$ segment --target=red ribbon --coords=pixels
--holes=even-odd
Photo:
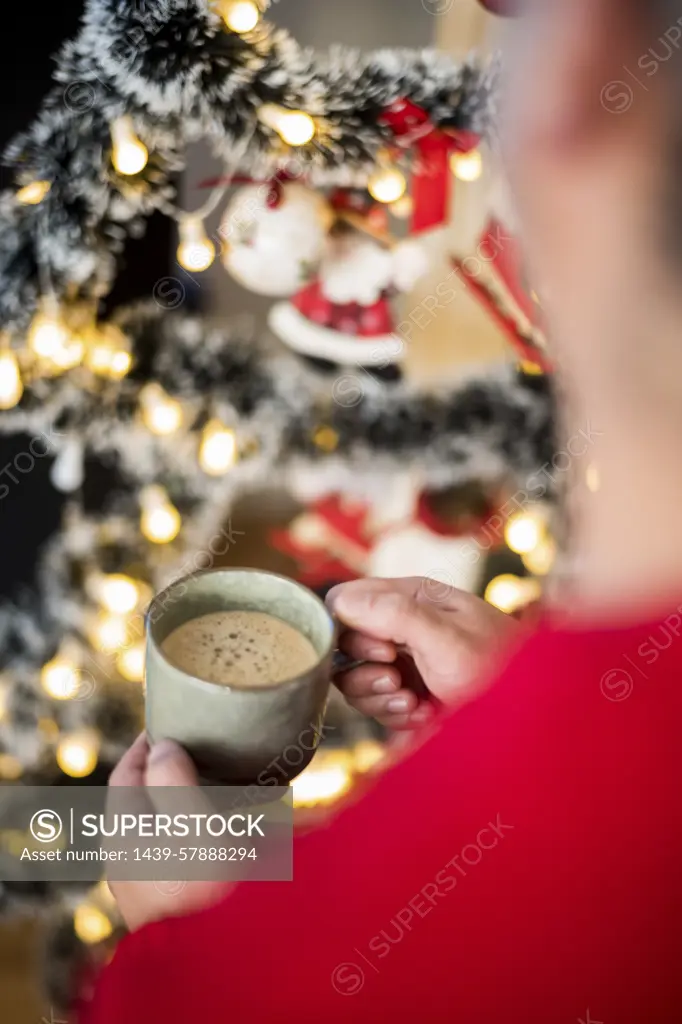
[[[516,303],[531,323],[537,324],[539,313],[537,304],[533,301],[524,278],[524,263],[521,247],[517,238],[509,234],[508,230],[494,218],[490,218],[477,251],[480,259],[492,266]]]
[[[416,154],[412,183],[413,210],[411,228],[412,233],[421,232],[444,224],[448,219],[453,180],[450,164],[450,157],[453,152],[466,153],[475,148],[480,140],[479,136],[473,132],[456,129],[441,130],[435,127],[424,110],[409,100],[400,99],[387,108],[380,119],[381,123],[389,126],[402,146],[414,146]]]
[[[552,369],[548,356],[544,351],[535,345],[531,339],[523,335],[514,319],[503,312],[487,285],[469,268],[464,260],[453,259],[452,263],[454,268],[463,280],[471,293],[479,302],[505,335],[519,354],[520,358],[537,365],[546,373],[550,373]]]

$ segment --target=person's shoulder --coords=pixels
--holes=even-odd
[[[682,671],[682,612],[676,611],[655,616],[575,626],[542,620],[513,649],[493,681],[474,703],[451,716],[447,728],[457,730],[466,724],[462,716],[472,721],[513,723],[520,732],[533,731],[539,722],[544,730],[563,729],[568,722],[593,720],[606,731],[628,727],[631,718],[642,724],[647,716],[664,718],[676,709],[682,710],[682,687],[678,684]]]
[[[661,698],[669,687],[678,695],[679,688],[677,681],[682,670],[682,612],[677,609],[672,612],[646,617],[623,616],[621,620],[578,625],[542,620],[510,659],[502,676],[508,678],[526,677],[537,685],[539,673],[559,688],[565,685],[586,695],[593,691],[609,703],[621,703],[655,679],[660,685],[657,696]]]

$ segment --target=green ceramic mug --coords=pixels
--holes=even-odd
[[[311,591],[286,577],[258,570],[220,568],[194,574],[177,580],[153,599],[147,617],[146,694],[146,726],[153,743],[167,737],[181,744],[191,754],[203,782],[224,785],[286,785],[308,765],[319,743],[329,688],[336,627],[323,602]],[[160,648],[167,635],[185,622],[208,613],[229,610],[263,611],[282,619],[309,639],[319,658],[313,668],[285,682],[248,689],[217,685],[186,673],[171,664]]]

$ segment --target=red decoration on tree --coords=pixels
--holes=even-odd
[[[511,235],[494,217],[488,223],[478,248],[480,259],[493,266],[500,279],[526,317],[534,324],[538,318],[538,306],[533,301],[524,284],[523,263],[521,247],[518,239]]]
[[[448,217],[453,178],[449,165],[449,159],[452,152],[466,153],[475,148],[480,140],[478,135],[469,131],[454,129],[441,130],[435,127],[424,110],[409,100],[400,99],[389,106],[380,120],[390,127],[402,146],[415,146],[416,158],[411,190],[413,209],[411,229],[413,233],[424,231],[444,224]]]
[[[515,319],[501,308],[499,301],[488,286],[467,265],[466,260],[453,259],[453,265],[473,296],[479,301],[493,320],[507,337],[522,359],[534,364],[546,373],[551,373],[552,367],[546,352],[536,344],[532,336],[524,333]],[[501,281],[515,300],[520,285],[511,277],[504,277],[505,273],[509,274],[509,267],[503,264],[503,272],[498,271]],[[531,301],[524,291],[522,291],[525,303]],[[530,321],[535,325],[536,317]],[[522,306],[522,312],[526,311]]]

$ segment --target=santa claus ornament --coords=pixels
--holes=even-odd
[[[390,302],[396,293],[409,291],[428,270],[428,262],[422,245],[414,239],[396,243],[386,231],[384,210],[353,193],[341,192],[332,197],[336,218],[314,278],[297,292],[289,302],[276,304],[270,312],[269,323],[275,334],[292,349],[303,356],[334,368],[349,366],[363,367],[381,371],[397,366],[405,356],[404,345],[396,331]]]

